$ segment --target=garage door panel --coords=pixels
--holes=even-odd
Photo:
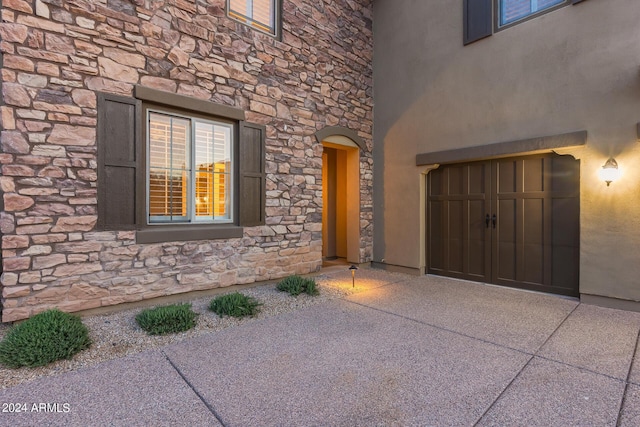
[[[444,240],[434,240],[431,249],[429,253],[430,254],[429,265],[429,269],[435,271],[444,271],[444,258],[443,256],[444,252],[442,248],[444,247]]]
[[[485,242],[480,240],[473,240],[469,242],[469,254],[473,255],[469,257],[468,273],[473,276],[484,278],[487,274],[487,269],[486,262],[487,264],[485,249]]]
[[[498,246],[497,255],[495,266],[496,275],[494,279],[498,284],[501,281],[516,281],[516,256],[513,255],[516,253],[516,243],[504,242]]]
[[[486,179],[488,164],[486,163],[476,163],[468,166],[468,195],[480,195],[484,198],[486,191]]]
[[[428,229],[429,237],[429,245],[428,249],[429,259],[429,267],[432,269],[443,270],[444,268],[443,256],[445,252],[444,237],[445,225],[443,202],[434,200],[429,202],[429,225]]]
[[[579,285],[579,178],[580,174],[579,161],[570,157],[549,154],[443,166],[429,176],[429,227],[429,272],[523,288],[573,295],[578,295]],[[485,223],[488,214],[489,226]]]
[[[544,267],[545,269],[544,257],[545,247],[541,244],[523,244],[523,257],[522,261],[523,269],[521,276],[521,280],[525,282],[536,284],[544,285]]]
[[[555,288],[568,289],[573,289],[579,278],[579,270],[578,265],[575,261],[579,255],[579,248],[572,246],[554,246],[552,253],[552,277],[551,286]]]
[[[497,163],[497,193],[513,193],[517,191],[517,165],[515,161],[503,159],[495,162]]]
[[[464,220],[464,209],[466,202],[457,200],[449,201],[449,222],[448,226],[449,232],[448,269],[453,272],[462,273],[464,262],[463,264],[464,251],[463,236],[465,227]]]
[[[449,215],[449,238],[453,240],[461,240],[462,238],[464,228],[463,218],[463,214],[465,202],[458,200],[448,201]]]
[[[575,198],[555,198],[551,201],[552,207],[552,242],[553,246],[573,246],[577,247],[579,243],[579,221],[575,219],[579,219],[579,201]]]
[[[540,199],[525,199],[523,202],[524,208],[522,213],[523,241],[526,244],[536,244],[540,245],[544,244],[544,218],[545,214],[544,209],[544,200]]]
[[[469,218],[468,225],[468,237],[470,241],[480,241],[484,244],[486,233],[485,218],[487,210],[485,200],[469,200],[468,205]]]
[[[488,273],[489,266],[487,264],[487,256],[491,255],[486,251],[488,235],[490,229],[486,227],[485,219],[487,210],[487,202],[483,199],[481,200],[470,200],[468,203],[468,221],[467,237],[468,245],[466,250],[467,264],[467,270],[468,274],[484,278]]]
[[[523,187],[524,193],[539,191],[544,191],[545,188],[544,183],[544,168],[545,158],[534,158],[532,159],[526,159],[522,160],[522,167],[523,171],[522,175],[523,179]]]
[[[463,253],[463,241],[453,239],[449,241],[449,252],[448,263],[446,266],[447,270],[456,273],[464,273],[462,251]]]
[[[579,187],[579,177],[580,171],[579,162],[570,156],[555,156],[550,159],[552,173],[552,186],[551,190],[555,192],[565,192],[574,197],[578,197]]]
[[[462,166],[458,167],[451,167],[448,172],[448,195],[461,195],[465,194],[464,174],[465,167]]]
[[[436,169],[429,172],[429,195],[432,197],[439,196],[445,193],[445,187],[444,185],[445,181],[444,176],[446,169]]]
[[[492,217],[496,217],[496,227],[493,231],[493,241],[492,258],[493,262],[492,277],[492,282],[506,284],[516,280],[517,265],[516,263],[519,258],[517,252],[517,220],[516,216],[518,211],[517,200],[505,197],[505,198],[498,200],[492,208]]]
[[[504,200],[499,200],[496,214],[497,220],[497,238],[498,244],[505,243],[515,243],[516,239],[516,223],[517,225],[516,214],[517,211],[516,206],[517,201],[514,199],[508,199]]]
[[[520,275],[521,279],[525,282],[544,285],[545,281],[544,271],[545,265],[545,246],[546,241],[545,230],[545,203],[544,199],[524,199],[522,204],[523,208],[522,215],[522,257],[521,261],[522,271]]]

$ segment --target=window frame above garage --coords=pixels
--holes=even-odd
[[[495,22],[494,31],[498,31],[506,29],[526,21],[540,16],[571,4],[573,0],[552,0],[557,3],[545,6],[535,10],[531,10],[526,14],[503,23],[504,13],[503,9],[506,2],[521,1],[523,0],[494,0],[494,24]],[[525,0],[529,2],[530,7],[538,7],[537,3],[542,0]]]
[[[502,0],[463,0],[463,44],[467,45],[475,42],[490,36],[495,32],[503,30],[546,13],[568,5],[575,5],[586,0],[565,0],[558,5],[532,14],[515,21],[498,27],[499,17],[499,2]]]

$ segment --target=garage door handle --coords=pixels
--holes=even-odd
[[[497,228],[496,227],[497,220],[497,216],[495,213],[492,217],[492,221],[493,229]]]
[[[486,214],[485,220],[486,228],[489,228],[490,220],[490,215],[488,214]]]

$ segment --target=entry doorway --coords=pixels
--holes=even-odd
[[[322,255],[325,262],[340,262],[359,263],[359,243],[360,239],[359,214],[360,210],[359,177],[359,150],[356,144],[344,137],[335,139],[340,143],[323,140],[323,171],[322,188],[323,194],[322,229],[323,246]]]
[[[580,172],[579,161],[569,156],[546,154],[442,166],[430,172],[428,177],[427,230],[427,264],[429,273],[520,288],[574,296],[579,295],[579,192]]]

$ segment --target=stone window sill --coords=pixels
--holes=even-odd
[[[176,241],[211,240],[220,239],[242,238],[243,234],[243,227],[236,226],[186,225],[172,225],[170,226],[150,226],[136,232],[136,242],[140,244],[143,243],[158,243]]]

